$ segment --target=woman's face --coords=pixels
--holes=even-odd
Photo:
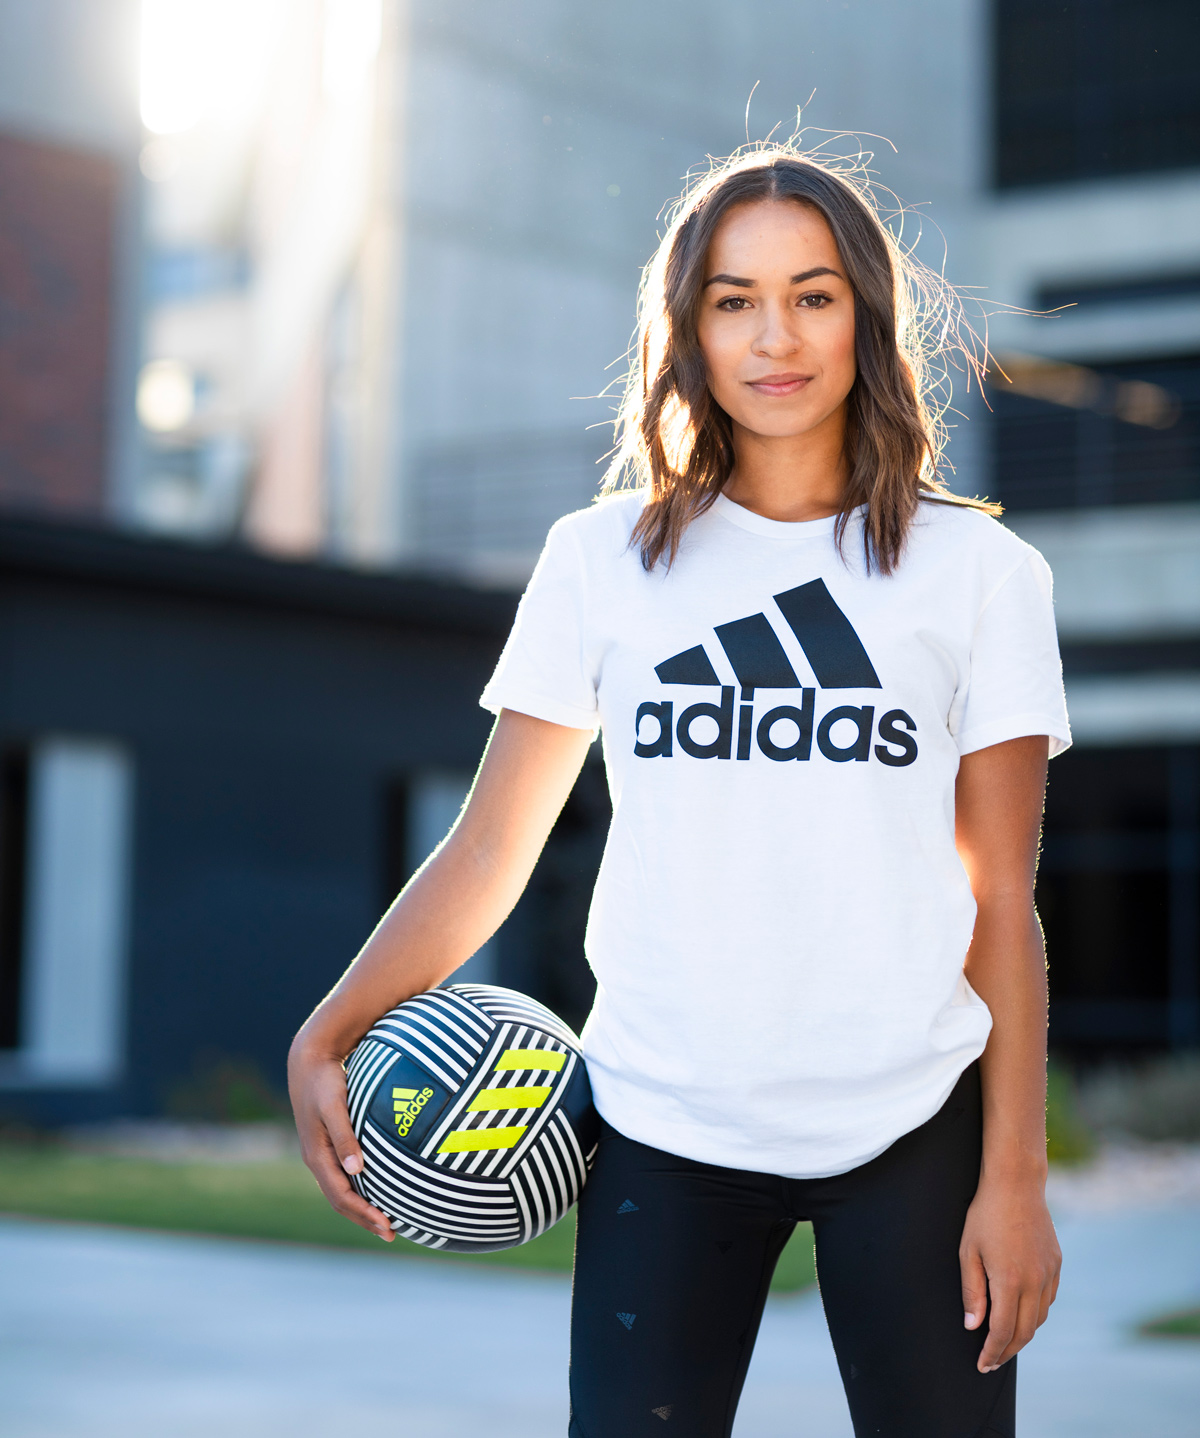
[[[706,362],[710,391],[737,426],[762,437],[785,438],[807,433],[827,424],[842,425],[846,400],[856,376],[854,298],[832,233],[825,219],[812,207],[793,200],[762,200],[734,206],[720,221],[709,249],[697,321],[698,340]]]

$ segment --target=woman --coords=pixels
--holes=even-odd
[[[797,1220],[813,1221],[822,1295],[857,1433],[909,1438],[1013,1433],[1015,1356],[1047,1315],[1061,1260],[1044,1199],[1045,972],[1032,894],[1047,757],[1069,743],[1047,569],[1040,556],[994,521],[994,507],[953,499],[935,477],[939,438],[918,343],[932,317],[911,304],[917,272],[877,218],[865,186],[788,148],[735,156],[685,197],[646,276],[637,367],[624,406],[617,468],[642,482],[554,525],[483,703],[499,715],[465,813],[295,1040],[291,1081],[306,1160],[337,1210],[388,1239],[387,1220],[350,1189],[362,1158],[347,1120],[342,1059],[382,1011],[444,980],[494,932],[519,896],[599,727],[615,810],[589,922],[588,949],[599,991],[583,1037],[604,1133],[579,1211],[572,1332],[572,1436],[729,1435],[774,1263]]]

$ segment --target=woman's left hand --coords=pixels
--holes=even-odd
[[[1061,1253],[1039,1176],[1019,1179],[983,1178],[967,1214],[960,1250],[965,1327],[976,1330],[987,1320],[988,1333],[977,1364],[979,1372],[992,1372],[1024,1347],[1044,1321],[1057,1293],[1061,1263]]]

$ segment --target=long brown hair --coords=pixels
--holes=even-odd
[[[852,512],[863,506],[866,567],[888,575],[899,561],[910,525],[923,496],[999,514],[999,505],[952,495],[937,471],[946,435],[942,416],[948,401],[948,374],[937,358],[953,351],[969,375],[981,376],[986,353],[966,322],[955,290],[916,261],[881,220],[875,196],[861,165],[802,152],[790,144],[756,146],[714,166],[685,192],[643,277],[634,360],[617,418],[618,444],[604,481],[606,491],[636,486],[646,489],[646,503],[632,534],[646,569],[674,561],[688,524],[710,507],[731,475],[734,459],[732,421],[711,395],[695,325],[708,249],[720,220],[733,206],[756,200],[794,200],[821,213],[832,231],[854,293],[857,376],[849,395],[845,442],[850,476],[834,532],[840,548]]]

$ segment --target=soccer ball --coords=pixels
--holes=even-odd
[[[528,1242],[562,1218],[579,1197],[593,1157],[599,1129],[579,1040],[548,1008],[513,990],[489,985],[458,984],[416,995],[385,1014],[361,1041],[346,1062],[350,1119],[364,1155],[364,1170],[351,1180],[359,1194],[386,1214],[398,1235],[432,1249],[463,1253],[496,1251]]]

